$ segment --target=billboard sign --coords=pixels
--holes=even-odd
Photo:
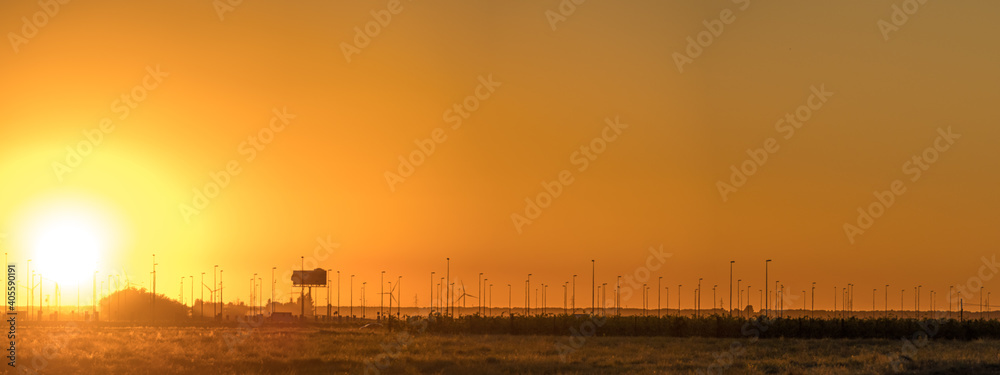
[[[316,270],[293,271],[292,279],[293,285],[297,287],[301,286],[310,287],[308,286],[321,287],[325,287],[327,284],[327,271],[318,267]]]

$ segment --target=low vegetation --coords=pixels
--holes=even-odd
[[[440,334],[429,328],[425,333],[392,331],[376,326],[362,327],[361,321],[349,324],[331,325],[288,326],[235,324],[196,327],[136,326],[73,323],[25,324],[18,341],[18,373],[67,374],[182,374],[186,373],[241,374],[504,374],[511,373],[566,374],[767,373],[864,374],[891,373],[896,369],[908,372],[968,374],[1000,372],[1000,341],[936,339],[922,342],[893,339],[795,339],[779,338],[755,340],[750,338],[579,336],[567,331],[562,335]]]

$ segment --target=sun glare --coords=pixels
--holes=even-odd
[[[34,257],[31,269],[39,271],[45,279],[67,285],[87,280],[97,267],[102,255],[106,253],[111,245],[107,229],[97,213],[79,212],[55,212],[39,216],[33,225],[28,244]]]

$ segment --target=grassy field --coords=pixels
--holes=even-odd
[[[892,373],[894,365],[908,373],[949,374],[1000,373],[1000,340],[913,342],[911,347],[902,340],[820,339],[764,339],[760,340],[703,338],[539,336],[416,334],[412,336],[354,327],[323,328],[259,327],[129,327],[56,325],[19,328],[17,373],[67,374],[88,373],[129,374],[197,373],[202,374],[313,374],[345,373],[368,374],[591,374],[718,373],[825,374]]]

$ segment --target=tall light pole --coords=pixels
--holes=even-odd
[[[533,275],[529,273],[527,276],[526,285],[526,310],[525,314],[526,316],[530,315],[530,277]]]
[[[768,295],[769,291],[767,290],[769,282],[768,265],[771,261],[769,258],[765,262],[765,288],[764,295],[765,299],[763,308],[764,308],[765,317],[769,316],[768,315],[768,310],[769,306]]]
[[[681,316],[681,290],[682,284],[678,284],[677,294],[678,296],[678,316]]]
[[[717,284],[712,286],[714,287],[712,288],[713,292],[713,305],[712,309],[713,311],[716,306],[715,304],[716,294]]]
[[[30,320],[32,310],[33,282],[30,271],[30,263],[33,259],[27,259],[27,265],[26,274],[30,276],[27,285],[27,291],[28,297],[27,301],[28,309],[28,317]],[[94,313],[96,318],[96,307],[97,303],[96,294],[96,275],[98,271],[95,271],[94,282]]]
[[[156,286],[156,268],[155,268],[157,264],[155,261],[155,254],[152,254],[153,262],[153,282],[152,289],[153,287],[152,300],[152,307],[151,311],[152,311],[153,320],[155,320],[155,308]],[[109,311],[110,309],[110,304],[109,306]]]
[[[380,318],[384,318],[385,316],[383,311],[384,295],[384,276],[386,271],[382,270],[380,274],[380,307],[379,314]]]
[[[449,312],[449,306],[451,302],[451,293],[449,285],[446,282],[445,287],[445,291],[446,297],[445,295],[446,302],[445,309],[446,315],[450,315],[454,312]],[[450,257],[445,259],[447,263],[446,267],[446,279],[450,284]]]
[[[511,284],[507,283],[508,289],[508,316],[512,318],[512,301],[511,297],[512,293],[512,289]]]
[[[731,259],[730,263],[731,267],[730,268],[730,283],[729,292],[730,296],[729,301],[729,315],[731,318],[732,314],[732,308],[733,286],[733,268],[735,261]]]
[[[592,316],[595,312],[596,292],[596,264],[595,260],[592,259]]]
[[[779,280],[776,280],[775,284],[776,286],[775,297],[775,304],[774,309],[776,310],[780,310],[778,305],[781,303],[778,300],[779,291],[778,290],[778,286],[780,282]]]
[[[340,296],[341,292],[341,287],[340,283],[341,279],[341,271],[338,270],[337,273],[338,288],[337,299],[337,307],[338,321],[342,319],[341,306],[341,300]]]
[[[575,314],[576,310],[575,309],[575,299],[576,285],[575,280],[577,276],[578,275],[574,274],[572,279],[573,281],[573,287],[572,300],[571,305],[573,310],[573,314]]]
[[[619,275],[616,280],[615,301],[615,315],[620,317],[621,309],[621,276]],[[667,294],[668,304],[669,307],[669,294]]]
[[[192,302],[191,311],[191,317],[194,318],[194,309],[195,305],[193,289],[194,284],[193,281],[193,275],[189,275],[191,284],[191,298]],[[126,285],[126,299],[127,297],[128,285]],[[127,274],[126,276],[126,284],[128,284]]]
[[[351,274],[353,275],[350,275],[350,282],[349,303],[349,314],[352,319],[353,319],[354,315],[353,314],[353,279],[355,275]]]
[[[657,295],[658,299],[657,310],[657,316],[658,318],[662,316],[661,312],[660,293],[660,292],[662,288],[661,284],[662,282],[662,276],[658,277],[658,284],[657,282],[658,288],[657,287],[658,292]]]
[[[223,285],[222,275],[224,271],[225,270],[220,270],[219,273],[219,302],[218,300],[219,306],[219,319],[221,320],[223,317],[224,313],[223,290]]]
[[[213,286],[211,295],[213,307],[213,318],[216,319],[218,318],[218,311],[216,301],[216,297],[215,295],[218,291],[218,265],[215,265],[213,275]]]
[[[816,282],[812,282],[811,293],[811,298],[810,296],[811,302],[811,316],[815,318],[815,294]]]
[[[564,286],[563,284],[564,290],[564,314],[568,314],[568,282],[564,282]]]
[[[434,310],[433,295],[434,295],[433,291],[434,287],[434,278],[435,272],[433,271],[431,272],[430,291],[430,299],[428,300],[432,311]]]
[[[905,307],[904,302],[905,289],[901,289],[901,302],[900,309],[900,313],[901,315]]]
[[[889,284],[885,284],[885,317],[888,318],[889,316]],[[951,313],[950,310],[949,313]]]
[[[331,281],[330,274],[331,274],[333,270],[331,269],[327,269],[327,305],[327,319],[331,319],[332,310],[331,303]]]
[[[482,278],[483,274],[481,271],[478,276],[477,293],[478,294],[480,298],[478,298],[477,313],[482,313],[483,293],[483,280],[482,282],[483,276]]]
[[[742,293],[741,292],[742,290],[740,286],[742,280],[741,279],[737,279],[737,290],[736,294],[737,298],[737,304],[738,312],[738,317],[742,317],[743,306],[743,302],[741,297]]]
[[[697,292],[695,297],[696,303],[696,316],[700,318],[700,312],[701,292],[702,294],[701,285],[701,281],[704,279],[699,277],[697,287]]]
[[[201,272],[201,282],[202,288],[200,288],[201,296],[201,316],[203,319],[204,315],[204,290],[206,286],[205,287],[204,280],[205,272]]]
[[[275,279],[275,275],[276,267],[272,267],[272,279],[271,288],[270,309],[270,313],[273,317],[274,311],[274,306],[275,302],[274,298],[275,284],[276,286]],[[338,272],[338,277],[339,275],[339,270]],[[339,288],[339,283],[338,286]],[[339,294],[339,289],[338,292]]]
[[[948,300],[949,305],[948,316],[950,320],[952,313],[952,296],[954,292],[953,290],[954,286],[949,286],[949,289]]]
[[[666,293],[666,298],[668,301],[668,311],[666,315],[669,315],[669,287],[665,287]]]

